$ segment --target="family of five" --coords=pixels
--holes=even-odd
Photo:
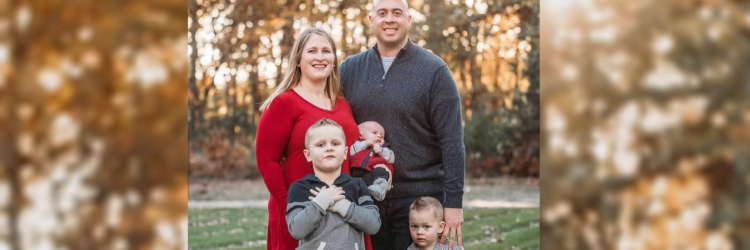
[[[407,36],[411,21],[406,0],[374,0],[369,17],[371,28],[377,40],[376,45],[339,63],[336,46],[330,35],[322,29],[310,28],[301,32],[290,53],[290,66],[273,92],[262,104],[256,139],[256,155],[258,168],[270,193],[267,247],[274,250],[309,249],[364,249],[388,250],[461,249],[462,207],[465,156],[459,94],[454,80],[445,62],[434,54],[413,43]]]

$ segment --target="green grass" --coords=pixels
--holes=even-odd
[[[464,209],[464,224],[462,232],[462,241],[465,249],[472,250],[525,249],[539,249],[539,208],[497,208],[495,209]]]
[[[245,208],[241,209],[191,209],[187,212],[189,217],[188,240],[189,249],[193,250],[206,249],[225,249],[258,250],[265,249],[267,214],[266,209],[254,208]],[[475,209],[464,209],[464,216],[465,220],[462,232],[462,240],[465,250],[502,250],[539,249],[539,208],[511,208]]]
[[[266,209],[248,208],[243,209],[190,209],[188,212],[189,227],[188,234],[189,239],[188,244],[190,249],[213,249],[220,248],[243,249],[266,249],[265,245],[267,222],[268,215]]]

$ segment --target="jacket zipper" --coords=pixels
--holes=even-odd
[[[383,66],[381,54],[380,56],[379,52],[377,53],[379,62],[379,64],[384,72],[384,74],[381,79],[381,83],[380,86],[381,88],[385,88],[385,83],[388,71],[390,71],[396,63],[400,55],[404,49],[405,48],[401,48],[394,59],[394,60],[388,70],[386,71]]]

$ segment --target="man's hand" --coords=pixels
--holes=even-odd
[[[449,247],[448,250],[458,250],[463,249],[461,236],[462,230],[462,226],[464,221],[463,216],[463,212],[461,208],[444,208],[444,220],[446,224],[445,229],[440,240],[441,243],[444,243],[447,235],[450,233],[447,243]],[[452,249],[454,236],[457,236],[457,240],[459,249]]]

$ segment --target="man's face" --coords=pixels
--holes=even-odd
[[[379,0],[381,1],[376,1],[370,14],[369,17],[373,31],[378,40],[388,46],[395,46],[399,45],[407,39],[407,35],[411,22],[411,15],[408,14],[408,7],[403,0]]]
[[[384,142],[384,130],[382,126],[376,123],[370,122],[361,127],[360,132],[361,139],[366,140],[370,140],[377,144],[381,145],[381,147]]]
[[[304,154],[307,160],[312,163],[314,168],[318,171],[327,172],[339,171],[340,168],[347,155],[346,154],[347,148],[345,144],[345,137],[343,132],[340,128],[333,126],[322,126],[312,130],[310,133],[310,142],[307,149],[304,150]]]
[[[432,247],[438,242],[438,234],[443,232],[445,223],[436,217],[434,209],[430,209],[418,212],[414,210],[410,210],[409,215],[409,223],[410,233],[415,245],[421,248]]]

